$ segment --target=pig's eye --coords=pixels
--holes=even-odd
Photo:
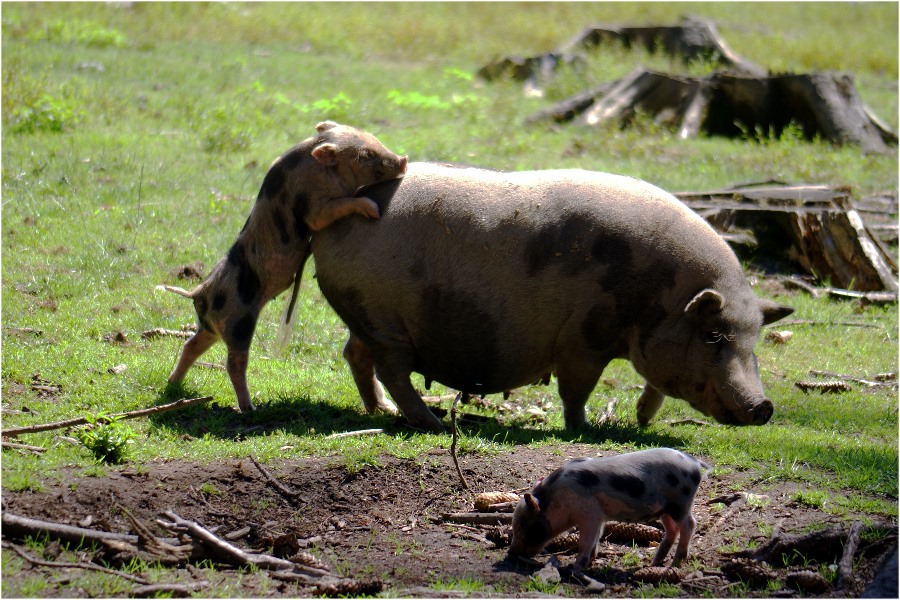
[[[708,344],[719,345],[732,340],[734,336],[731,336],[721,331],[716,330],[705,333],[704,335],[704,341]]]

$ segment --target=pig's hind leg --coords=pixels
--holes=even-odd
[[[168,379],[169,383],[178,383],[184,378],[188,371],[198,358],[210,348],[218,339],[217,335],[201,327],[185,344],[178,361],[174,369]]]
[[[372,413],[380,411],[395,415],[398,411],[395,405],[386,398],[381,385],[377,380],[375,376],[374,360],[368,347],[360,338],[351,334],[343,350],[343,355],[349,366],[356,385],[367,412]]]
[[[583,514],[578,524],[579,532],[579,552],[575,564],[575,572],[577,573],[590,566],[597,554],[597,546],[604,527],[604,520],[602,515],[595,514]]]
[[[380,212],[377,204],[369,198],[363,197],[349,197],[325,201],[318,209],[314,209],[314,213],[305,220],[312,231],[320,231],[339,219],[352,214],[358,214],[375,219],[380,218]]]

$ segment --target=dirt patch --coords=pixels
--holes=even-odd
[[[79,470],[63,471],[39,492],[3,492],[3,509],[9,513],[122,533],[134,532],[116,505],[122,505],[161,536],[171,535],[153,521],[168,509],[225,535],[249,526],[249,532],[234,543],[242,547],[287,554],[299,548],[311,552],[338,573],[352,578],[382,580],[387,596],[458,596],[466,592],[473,596],[526,596],[553,589],[533,583],[540,567],[505,561],[506,549],[487,540],[501,537],[508,527],[450,525],[441,518],[446,513],[472,510],[472,496],[461,489],[448,452],[434,451],[410,460],[382,456],[380,464],[349,473],[339,457],[273,461],[264,465],[277,480],[300,495],[287,500],[249,460],[224,460],[205,465],[181,461],[153,463],[139,468],[109,469],[104,477],[86,476]],[[770,564],[776,583],[755,582],[752,586],[731,581],[721,571],[730,558],[723,552],[763,545],[775,527],[782,532],[798,533],[835,526],[848,527],[854,516],[840,517],[790,502],[795,484],[754,490],[741,474],[709,477],[701,485],[695,507],[698,529],[686,565],[682,565],[678,596],[757,596],[762,597],[859,596],[896,538],[861,544],[850,585],[837,592],[831,584],[818,594],[785,586],[787,575],[802,569],[818,571],[821,562],[799,557],[797,565]],[[473,491],[523,491],[570,457],[604,454],[587,445],[570,444],[536,449],[523,446],[508,454],[460,457],[462,469]],[[635,581],[635,571],[650,564],[655,548],[601,542],[599,557],[586,574],[605,584],[605,596],[662,595],[648,584]],[[271,597],[309,595],[309,589],[269,579],[265,573],[192,567],[172,569],[172,582],[207,578],[214,586],[223,584],[243,596]],[[37,568],[59,583],[41,591],[43,597],[76,597],[85,593],[58,576],[60,570],[26,566],[15,573],[4,572],[4,595],[15,597],[16,578],[33,577]],[[583,585],[564,576],[559,591],[576,596],[589,595]],[[572,565],[574,551],[557,555],[563,566]],[[285,534],[297,540],[286,549],[277,543]],[[474,589],[459,582],[482,582]],[[835,556],[823,564],[837,563],[841,557]],[[757,496],[739,496],[739,492],[754,492]]]

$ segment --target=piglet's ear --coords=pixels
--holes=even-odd
[[[329,121],[325,121],[317,124],[316,127],[317,132],[320,133],[334,128],[338,126],[337,122]]]
[[[524,497],[526,505],[530,512],[536,513],[540,513],[540,507],[537,499],[533,495],[529,493],[525,493]]]
[[[784,318],[794,312],[793,308],[779,305],[769,300],[760,300],[759,303],[761,311],[763,315],[763,324],[768,325]]]
[[[324,166],[329,167],[335,166],[338,162],[337,155],[337,148],[334,144],[324,143],[315,147],[311,153],[314,159]]]

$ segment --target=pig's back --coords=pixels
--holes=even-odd
[[[599,307],[634,304],[634,294],[667,295],[674,306],[676,281],[699,289],[720,275],[722,242],[702,220],[667,193],[645,182],[616,175],[575,170],[508,173],[412,162],[404,179],[363,191],[381,206],[381,220],[346,219],[313,236],[313,249],[320,288],[352,331],[370,343],[405,343],[416,349],[416,370],[453,388],[493,392],[530,383],[546,373],[560,344],[576,344],[587,315]],[[607,348],[584,349],[601,354],[625,343],[617,338],[628,333],[611,324]],[[678,272],[685,262],[693,267],[689,278]]]

